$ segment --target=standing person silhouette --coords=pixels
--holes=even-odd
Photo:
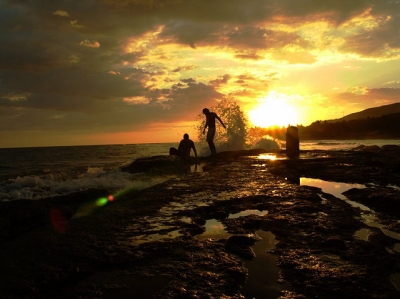
[[[214,139],[216,131],[216,119],[220,122],[222,126],[226,129],[225,125],[218,115],[214,112],[210,112],[209,109],[205,108],[203,110],[203,114],[205,114],[206,118],[206,122],[205,126],[203,130],[203,134],[204,134],[207,127],[208,127],[207,135],[206,140],[209,146],[212,155],[216,154],[216,150],[214,142]]]

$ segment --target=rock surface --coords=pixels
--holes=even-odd
[[[400,153],[398,147],[358,148],[353,151],[321,151],[301,152],[299,159],[285,159],[284,153],[276,153],[278,160],[257,157],[264,151],[220,153],[216,156],[199,159],[207,171],[183,174],[164,183],[139,191],[126,191],[104,206],[83,217],[73,217],[80,205],[89,205],[98,198],[107,195],[106,191],[88,191],[68,197],[31,202],[25,201],[1,203],[0,288],[1,298],[232,298],[245,298],[243,291],[249,274],[245,264],[254,257],[253,244],[259,242],[254,233],[260,230],[273,233],[277,242],[271,252],[276,258],[279,268],[278,291],[281,298],[399,298],[400,252],[400,240],[385,234],[385,228],[400,235],[399,215]],[[345,195],[351,200],[361,203],[374,211],[375,220],[382,224],[382,228],[370,226],[362,220],[366,212],[318,188],[298,184],[301,177],[348,183],[366,184],[366,187],[349,189]],[[223,236],[215,238],[200,238],[208,229],[209,220],[222,224],[224,229]],[[254,213],[235,218],[228,217],[243,211],[266,211],[261,215]],[[368,230],[368,238],[356,237],[359,230]],[[141,171],[151,171],[148,164]]]

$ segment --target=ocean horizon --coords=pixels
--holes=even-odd
[[[139,158],[162,155],[168,155],[170,146],[175,146],[179,143],[143,143],[138,144],[87,145],[9,148],[0,148],[0,201],[5,201],[23,199],[39,199],[48,197],[61,196],[90,189],[108,190],[114,192],[125,189],[140,189],[148,187],[171,178],[171,176],[159,175],[133,174],[121,171],[121,167],[129,164]],[[349,150],[362,145],[367,146],[375,145],[380,146],[391,144],[400,145],[400,139],[383,139],[379,140],[308,140],[300,141],[300,150]],[[204,144],[197,143],[197,149],[200,156],[205,156],[209,154],[208,149]]]

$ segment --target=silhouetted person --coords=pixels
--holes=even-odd
[[[213,112],[210,112],[209,109],[205,108],[202,110],[206,117],[206,122],[205,126],[203,130],[203,134],[204,134],[207,127],[208,127],[208,130],[206,140],[209,146],[211,153],[212,154],[216,154],[216,150],[214,142],[214,139],[216,131],[216,119],[220,122],[222,126],[226,129],[225,125],[217,114]]]
[[[186,157],[189,157],[190,155],[191,150],[193,149],[194,154],[197,159],[197,152],[194,143],[190,138],[189,140],[189,136],[186,132],[183,136],[183,138],[180,142],[178,149],[171,147],[170,150],[170,155],[174,155]]]
[[[300,154],[299,141],[298,128],[294,126],[288,126],[286,134],[286,155],[290,158],[298,158]]]

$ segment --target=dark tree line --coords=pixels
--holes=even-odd
[[[388,114],[378,117],[371,117],[347,121],[343,120],[339,121],[317,121],[308,126],[297,125],[300,140],[315,139],[381,139],[400,138],[400,113],[394,113],[392,114]],[[276,126],[267,128],[253,127],[248,130],[249,135],[249,139],[258,139],[261,137],[268,135],[274,139],[282,140],[286,140],[286,127],[280,127]]]
[[[387,114],[379,117],[366,118],[348,121],[343,121],[345,120],[335,122],[331,121],[317,121],[308,126],[299,126],[299,131],[300,139],[362,139],[385,138],[400,138],[400,113],[395,113],[391,114]]]

